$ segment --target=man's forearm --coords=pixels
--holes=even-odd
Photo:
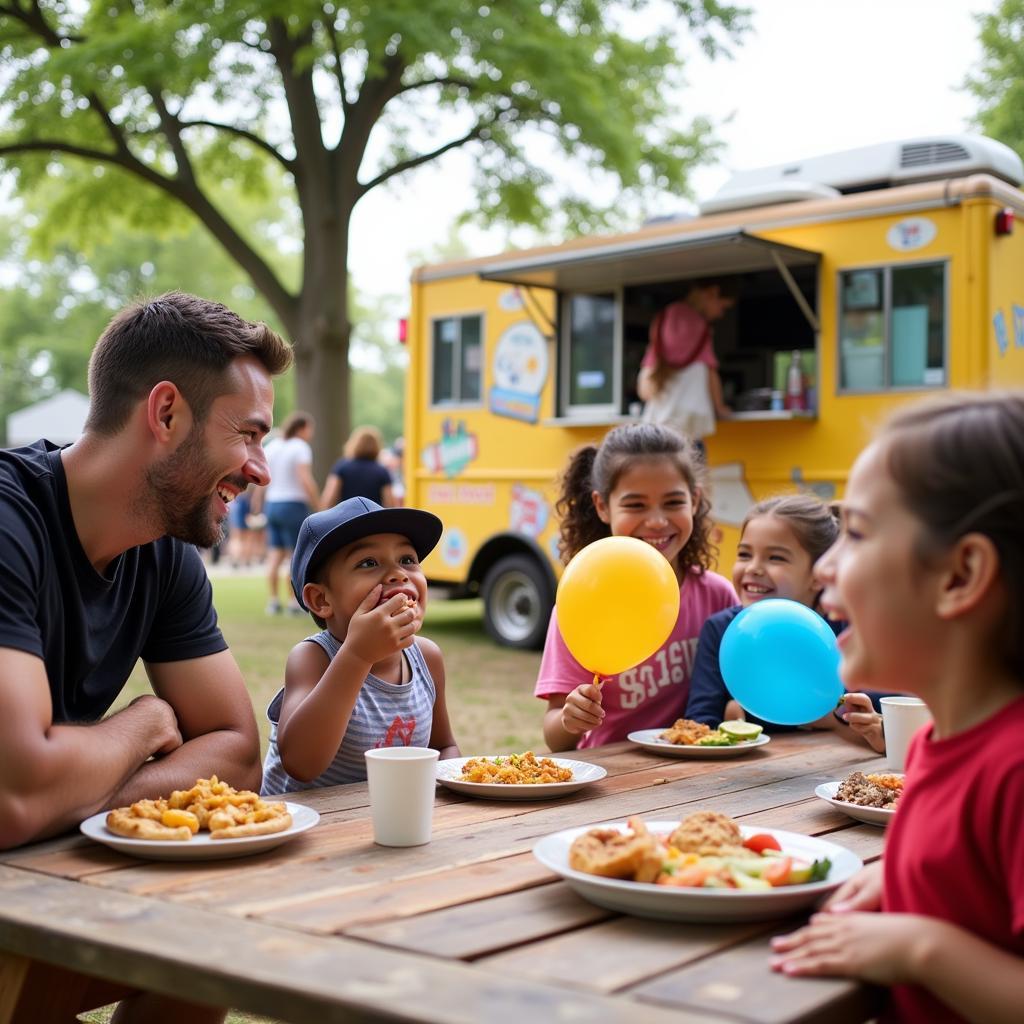
[[[262,774],[258,741],[254,746],[250,738],[239,732],[228,730],[219,730],[195,738],[183,744],[168,755],[148,761],[140,766],[123,784],[113,796],[111,806],[123,806],[141,799],[169,795],[174,789],[188,789],[200,778],[206,778],[214,774],[237,789],[259,790]]]
[[[20,745],[18,751],[10,751],[10,761],[3,759],[0,787],[0,849],[55,835],[69,829],[91,814],[110,806],[115,795],[149,758],[153,750],[156,725],[152,707],[133,704],[117,715],[93,725],[52,725],[45,735]]]

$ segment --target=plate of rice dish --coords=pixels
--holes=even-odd
[[[863,867],[860,858],[836,842],[772,828],[741,826],[725,814],[700,810],[679,821],[644,821],[636,817],[595,827],[572,828],[544,837],[533,848],[536,859],[563,878],[582,898],[608,909],[641,917],[688,922],[755,921],[779,918],[815,905]]]
[[[454,791],[483,798],[509,800],[534,800],[555,798],[571,794],[606,777],[607,771],[602,767],[585,762],[560,758],[538,757],[531,750],[520,754],[447,759],[437,763],[437,782]]]
[[[864,773],[856,770],[843,780],[824,783],[815,788],[815,794],[856,820],[885,827],[895,814],[903,790],[904,776],[899,773]]]

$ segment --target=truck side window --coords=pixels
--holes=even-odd
[[[432,404],[477,403],[481,400],[482,332],[482,316],[467,316],[437,319],[433,322],[432,343]]]
[[[840,276],[840,322],[839,326],[840,390],[857,392],[942,386],[946,379],[946,275],[944,263],[894,266],[843,272]]]

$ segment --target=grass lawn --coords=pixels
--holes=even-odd
[[[432,600],[427,607],[423,634],[438,642],[444,656],[449,710],[455,735],[463,754],[492,754],[544,749],[541,727],[544,704],[531,695],[540,660],[539,653],[512,650],[495,645],[484,632],[480,600]],[[214,576],[214,597],[222,630],[243,673],[251,696],[265,751],[268,732],[265,708],[282,683],[285,661],[292,646],[317,628],[309,617],[265,616],[265,583],[261,576]],[[139,666],[129,681],[115,710],[150,689],[143,668]],[[234,1012],[228,1016],[228,1024],[270,1024],[266,1019]],[[80,1020],[100,1024],[109,1022],[112,1007],[83,1014]]]

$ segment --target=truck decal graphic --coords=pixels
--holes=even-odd
[[[468,431],[465,422],[445,419],[442,425],[442,436],[438,441],[427,445],[421,452],[422,465],[431,472],[443,472],[445,476],[453,477],[464,471],[467,465],[478,457],[479,452],[478,437]]]
[[[511,489],[510,522],[511,530],[536,538],[540,536],[547,524],[549,517],[549,509],[542,495],[520,484],[514,484]]]
[[[494,384],[489,393],[489,409],[494,414],[533,423],[538,420],[541,392],[548,377],[548,354],[544,337],[532,322],[524,321],[508,327],[497,340],[492,361],[492,373]]]
[[[440,546],[441,559],[449,566],[457,567],[465,561],[468,549],[468,543],[465,535],[459,528],[450,528],[444,532]]]
[[[993,319],[993,324],[997,348],[1000,356],[1005,356],[1008,348],[1008,336],[1006,320],[1002,309],[998,309]]]

